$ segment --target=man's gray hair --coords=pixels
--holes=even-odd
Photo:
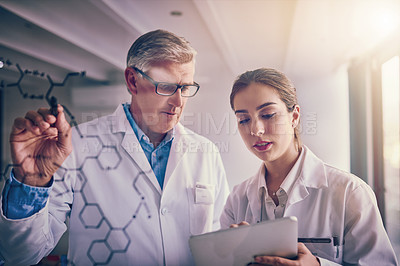
[[[129,50],[127,57],[127,67],[136,67],[146,72],[151,66],[159,62],[168,62],[182,64],[188,63],[194,61],[197,53],[195,49],[185,39],[165,30],[159,30],[161,29],[149,32],[139,37],[132,45]]]

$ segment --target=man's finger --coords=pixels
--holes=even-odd
[[[15,119],[12,127],[12,133],[19,133],[24,130],[26,129],[25,120],[27,119],[20,117],[19,117]]]
[[[26,130],[36,135],[40,135],[41,133],[40,129],[34,124],[29,120],[21,117],[19,117],[15,119],[11,130],[11,135],[16,135]]]
[[[57,111],[58,111],[57,120],[55,124],[57,129],[58,129],[58,137],[60,144],[64,146],[65,147],[71,148],[72,146],[71,137],[71,127],[66,119],[64,111],[62,106],[58,104]]]
[[[49,123],[45,121],[44,117],[39,113],[34,111],[30,111],[26,113],[25,118],[29,120],[36,126],[40,129],[41,133],[42,132],[46,130],[50,127],[50,125]]]
[[[56,122],[56,117],[53,115],[52,114],[50,109],[46,108],[39,108],[37,112],[44,118],[44,120],[50,124],[52,124]]]

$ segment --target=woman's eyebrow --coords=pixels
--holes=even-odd
[[[248,113],[248,111],[246,110],[235,110],[235,114],[240,113]]]
[[[265,103],[260,105],[256,107],[256,109],[257,111],[267,106],[272,105],[277,103],[273,102],[267,102]],[[235,114],[240,113],[248,113],[248,111],[244,109],[238,109],[240,110],[235,110]]]
[[[260,105],[261,106],[256,107],[256,110],[259,110],[267,106],[274,104],[277,104],[274,102],[269,102],[265,103]]]

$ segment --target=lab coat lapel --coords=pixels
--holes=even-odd
[[[132,159],[131,161],[133,165],[135,165],[137,169],[140,169],[148,177],[150,181],[161,195],[161,190],[160,186],[152,169],[136,137],[136,136],[132,130],[132,134],[127,132],[124,137],[122,141],[121,145],[129,155]]]
[[[298,180],[295,182],[298,183],[294,185],[287,203],[287,208],[292,205],[300,201],[305,199],[309,194],[309,193],[306,186],[302,180],[301,181],[302,177],[301,175]]]
[[[316,188],[327,187],[327,178],[325,170],[324,163],[317,157],[304,145],[303,146],[305,154],[304,156],[304,160],[301,166],[301,170],[300,175],[297,179],[290,196],[288,200],[288,206],[305,199],[310,193],[307,191],[311,188]]]
[[[264,163],[262,163],[256,175],[252,177],[251,181],[249,182],[248,187],[246,190],[246,194],[249,204],[251,214],[247,209],[246,215],[246,219],[248,219],[247,221],[252,223],[260,221],[261,217],[260,218],[261,204],[261,197],[259,189],[260,189],[262,183],[266,184],[260,179],[264,179],[265,175],[265,168]]]
[[[169,180],[173,174],[180,162],[184,155],[188,150],[189,146],[189,141],[187,137],[186,138],[186,134],[191,134],[179,123],[178,123],[175,128],[175,133],[170,152],[166,170],[164,184],[164,189],[166,188]],[[186,167],[192,167],[194,166],[186,165],[188,166],[183,166]]]
[[[149,179],[159,193],[161,194],[161,188],[153,171],[135,134],[129,122],[121,104],[115,113],[117,123],[114,123],[112,129],[113,133],[122,132],[124,135],[121,144],[122,147],[132,159],[131,162],[134,169],[140,169]],[[132,173],[136,175],[138,173]]]

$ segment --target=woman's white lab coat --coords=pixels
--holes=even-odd
[[[219,228],[219,218],[229,191],[224,169],[218,150],[211,142],[178,124],[175,128],[175,135],[172,145],[166,171],[164,187],[162,191],[121,106],[113,114],[81,125],[79,129],[84,138],[80,137],[77,131],[73,131],[73,152],[58,171],[48,205],[38,213],[23,220],[10,220],[1,215],[0,220],[0,250],[5,259],[12,265],[32,263],[51,251],[67,227],[64,222],[69,212],[69,253],[68,258],[73,265],[91,265],[96,264],[119,265],[192,265],[193,261],[188,243],[189,235],[205,233]],[[17,257],[23,258],[20,262]]]
[[[370,265],[397,265],[395,254],[388,238],[382,222],[373,191],[366,183],[359,178],[351,174],[327,165],[314,155],[307,147],[303,146],[305,155],[300,167],[300,173],[296,180],[292,190],[288,196],[284,217],[293,216],[298,218],[298,238],[331,238],[332,242],[328,244],[306,244],[312,252],[321,258],[321,265],[336,264],[332,262],[341,264]],[[259,197],[259,179],[264,177],[262,173],[263,164],[257,174],[235,187],[229,196],[221,218],[221,227],[226,228],[231,224],[246,221],[253,224],[260,220],[260,211],[261,205]],[[338,241],[336,246],[333,240],[334,236]]]

